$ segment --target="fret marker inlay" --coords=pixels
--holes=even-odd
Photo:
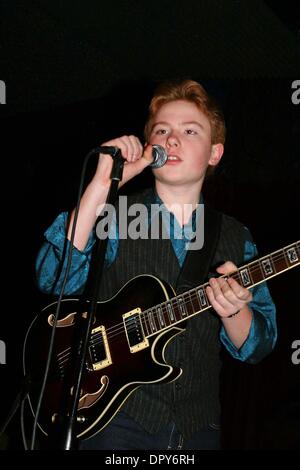
[[[167,306],[169,316],[170,320],[170,321],[174,322],[176,320],[174,314],[171,303],[168,303]]]
[[[273,269],[271,263],[270,258],[264,258],[261,263],[263,268],[264,273],[266,276],[274,274],[273,273]]]
[[[204,289],[203,288],[199,288],[198,290],[197,288],[197,292],[199,300],[201,307],[203,307],[207,306],[207,301]]]
[[[179,297],[178,299],[178,303],[180,311],[180,313],[182,317],[187,315],[187,313],[184,300],[183,301],[182,297]]]
[[[298,256],[295,248],[291,248],[286,251],[290,264],[291,263],[293,263],[298,261]]]
[[[249,269],[245,268],[241,270],[240,269],[240,274],[243,285],[243,286],[247,286],[247,285],[251,284],[251,282],[248,270]]]
[[[158,316],[161,326],[165,326],[165,321],[163,316],[161,307],[157,307],[157,312]]]

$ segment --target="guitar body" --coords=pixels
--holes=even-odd
[[[184,330],[183,326],[166,328],[155,334],[140,321],[139,312],[145,311],[155,305],[164,302],[175,295],[174,291],[168,284],[151,275],[142,275],[132,279],[112,298],[104,302],[98,302],[95,314],[82,384],[78,409],[76,433],[78,438],[85,439],[94,435],[106,426],[132,392],[141,385],[163,383],[175,380],[183,371],[166,364],[164,358],[164,350],[169,341],[176,335]],[[47,436],[52,425],[58,418],[60,409],[62,392],[70,361],[70,349],[76,329],[76,319],[87,311],[87,305],[82,306],[78,299],[66,299],[62,301],[61,312],[56,331],[53,358],[38,421],[40,428]],[[44,309],[33,321],[27,333],[24,346],[24,371],[32,383],[29,399],[32,412],[36,409],[45,367],[56,306],[56,302]]]

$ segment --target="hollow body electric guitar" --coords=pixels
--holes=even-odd
[[[206,294],[206,283],[177,296],[170,285],[151,275],[142,275],[134,278],[124,285],[115,296],[104,302],[98,302],[90,338],[77,414],[76,436],[83,440],[94,435],[107,425],[131,393],[141,385],[170,382],[176,379],[182,371],[167,364],[164,359],[164,351],[169,341],[176,335],[184,330],[184,321],[206,310],[211,307]],[[51,425],[55,420],[59,412],[60,399],[63,385],[70,361],[70,354],[76,316],[83,316],[87,308],[77,299],[63,299],[61,307],[61,313],[57,325],[54,347],[54,353],[39,416],[38,424],[43,433],[48,434]],[[29,402],[33,415],[35,412],[46,361],[57,302],[48,306],[35,318],[30,326],[25,339],[23,359],[25,375],[29,376],[32,384],[29,394]],[[250,288],[300,264],[300,240],[292,244],[241,267],[230,275],[246,288]]]

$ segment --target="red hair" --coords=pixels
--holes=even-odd
[[[203,112],[209,120],[211,128],[211,138],[212,144],[220,143],[224,144],[225,140],[226,131],[223,113],[216,102],[214,100],[198,82],[190,80],[185,80],[181,81],[172,81],[164,82],[157,87],[155,91],[149,107],[149,115],[144,130],[146,141],[148,140],[152,130],[152,125],[155,115],[162,106],[167,103],[178,100],[183,100],[191,102],[195,104],[199,110]]]

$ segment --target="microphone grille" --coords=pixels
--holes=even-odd
[[[168,157],[164,147],[160,146],[162,145],[155,144],[151,147],[153,147],[152,153],[153,157],[153,161],[150,165],[151,168],[159,168],[163,166],[166,162]]]

